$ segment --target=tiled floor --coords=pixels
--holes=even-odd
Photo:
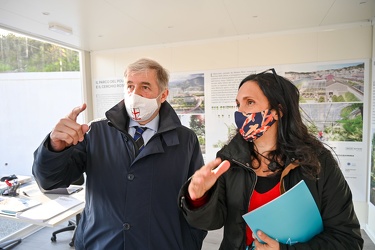
[[[65,225],[61,225],[61,226],[53,228],[45,228],[24,239],[23,239],[22,243],[11,249],[16,250],[28,250],[32,249],[45,250],[74,250],[74,247],[70,247],[69,243],[72,236],[72,232],[65,232],[57,235],[56,242],[51,242],[51,235],[53,231]],[[221,241],[222,231],[221,229],[219,230],[209,232],[204,242],[202,250],[218,250]],[[375,250],[375,245],[370,239],[364,231],[361,232],[365,240],[365,245],[364,250]]]

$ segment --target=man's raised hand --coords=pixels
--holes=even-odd
[[[222,162],[220,158],[218,158],[205,165],[194,173],[188,188],[189,195],[192,200],[195,200],[201,198],[215,183],[220,176],[230,168],[230,162],[226,160]]]
[[[70,146],[75,145],[79,142],[83,141],[84,135],[89,129],[88,124],[79,124],[76,122],[78,115],[86,109],[86,105],[84,102],[81,106],[74,108],[70,114],[64,118],[60,119],[60,120],[53,129],[50,135],[50,145],[54,151],[61,151]]]

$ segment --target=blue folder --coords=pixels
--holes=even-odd
[[[300,242],[306,242],[318,234],[323,231],[323,224],[321,216],[317,206],[305,182],[302,180],[292,188],[280,196],[268,203],[242,216],[254,233],[260,230],[272,238],[281,243],[291,245]]]

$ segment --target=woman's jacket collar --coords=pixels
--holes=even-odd
[[[231,139],[231,140],[228,144],[223,147],[217,154],[217,157],[219,157],[223,160],[227,160],[235,164],[242,165],[243,167],[250,168],[251,166],[251,155],[250,146],[248,142],[244,140],[242,136],[238,133]]]

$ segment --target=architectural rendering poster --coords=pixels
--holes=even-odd
[[[355,201],[366,201],[367,154],[368,136],[364,136],[363,131],[367,131],[368,117],[363,114],[368,112],[369,105],[363,101],[368,99],[369,86],[368,75],[368,61],[356,61],[354,62],[320,63],[312,64],[286,65],[273,66],[277,73],[291,80],[300,90],[300,106],[303,113],[305,123],[309,130],[335,151],[341,169],[351,188]],[[269,67],[258,68],[209,72],[205,74],[206,104],[206,128],[206,159],[213,159],[217,152],[236,130],[234,122],[235,100],[239,82],[250,73],[260,73]]]
[[[371,163],[370,181],[370,203],[374,205],[375,207],[375,130],[373,127],[372,131],[371,152]]]
[[[368,113],[369,104],[363,100],[369,100],[368,60],[353,61],[273,66],[278,74],[291,80],[300,89],[300,107],[303,114],[304,120],[310,131],[314,134],[335,152],[341,169],[352,190],[354,201],[366,201],[367,151],[367,145],[369,145],[369,136],[364,135],[364,131],[368,131],[369,117],[362,115]],[[234,113],[236,109],[235,99],[240,81],[250,74],[262,72],[270,67],[253,68],[181,73],[171,75],[168,101],[175,109],[184,125],[194,130],[198,137],[206,162],[214,159],[217,152],[237,130],[234,121]],[[118,78],[94,81],[93,92],[94,98],[94,114],[98,117],[104,116],[104,112],[123,98],[123,81]]]
[[[192,129],[196,134],[198,138],[203,155],[205,155],[206,146],[205,139],[205,100],[204,89],[205,85],[204,78],[204,73],[187,73],[183,74],[175,74],[171,75],[169,83],[169,95],[167,100],[176,111],[183,125]]]
[[[372,86],[372,96],[370,104],[371,103],[372,103],[371,108],[371,133],[370,160],[370,193],[369,191],[370,197],[370,202],[374,207],[375,205],[375,106],[374,108],[375,102],[375,80],[374,80],[373,81]],[[374,79],[375,76],[375,59],[373,62],[373,78]]]
[[[105,116],[105,112],[112,107],[122,100],[124,95],[124,80],[122,77],[120,78],[98,79],[93,82],[92,90],[93,92],[93,111],[94,119],[101,118]]]

